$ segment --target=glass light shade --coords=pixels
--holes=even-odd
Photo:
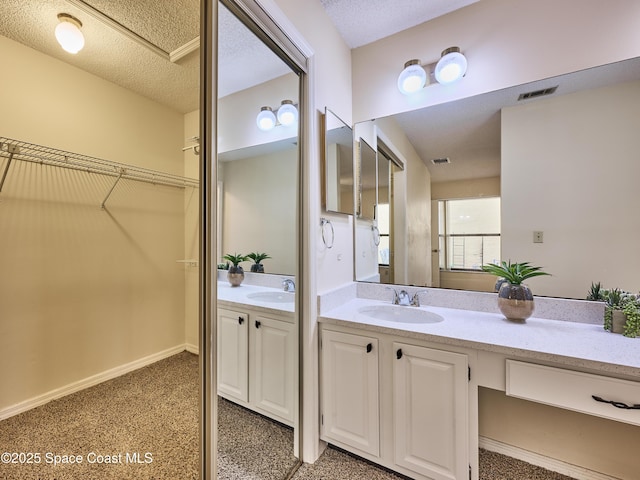
[[[450,84],[455,82],[462,78],[466,72],[467,68],[467,61],[465,56],[461,53],[457,47],[452,47],[444,51],[442,57],[438,62],[435,68],[434,74],[437,81],[442,84]]]
[[[420,65],[418,60],[411,60],[407,62],[406,61],[404,70],[399,75],[397,84],[400,92],[406,95],[414,93],[418,91],[424,87],[427,79],[427,75],[423,67]]]
[[[275,127],[276,123],[276,117],[271,108],[271,107],[266,106],[261,108],[261,110],[257,116],[256,121],[258,128],[263,131],[268,131]]]
[[[55,27],[55,36],[58,42],[64,50],[72,54],[77,54],[84,46],[85,42],[84,37],[80,29],[82,24],[75,18],[65,14],[61,14],[57,17],[60,19],[60,23]]]
[[[277,118],[280,123],[285,126],[290,126],[297,122],[298,114],[297,108],[294,106],[292,101],[288,100],[283,100],[281,106],[277,112]]]

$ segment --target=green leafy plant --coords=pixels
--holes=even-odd
[[[272,258],[267,253],[253,252],[246,255],[247,258],[253,260],[255,264],[260,264],[263,260]]]
[[[236,254],[225,254],[223,258],[231,263],[234,267],[238,267],[239,263],[245,261],[249,258],[248,257],[244,255],[235,253]]]
[[[613,312],[617,310],[621,311],[625,314],[626,320],[624,327],[623,335],[634,338],[640,335],[640,294],[637,295],[617,288],[609,289],[602,289],[600,282],[596,283],[593,282],[586,300],[602,301],[606,303],[604,314],[604,329],[608,331],[613,331]]]
[[[267,253],[254,252],[247,254],[247,258],[253,259],[254,263],[251,267],[251,272],[260,273],[264,273],[264,267],[261,262],[266,259],[271,258]]]
[[[483,271],[484,271],[503,278],[512,285],[520,285],[524,281],[530,278],[549,274],[541,270],[542,267],[531,266],[529,262],[513,263],[509,259],[508,263],[504,261],[500,264],[489,264],[481,266]]]

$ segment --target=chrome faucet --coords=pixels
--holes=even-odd
[[[419,292],[415,292],[413,296],[410,296],[408,292],[403,289],[398,292],[398,291],[390,287],[386,287],[387,289],[392,290],[394,294],[392,303],[395,305],[409,306],[413,306],[420,307]]]
[[[282,282],[283,287],[285,292],[295,292],[295,284],[293,280],[291,279],[284,279]]]

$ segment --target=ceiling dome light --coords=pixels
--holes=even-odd
[[[60,22],[55,29],[55,36],[58,42],[64,50],[72,54],[77,54],[84,46],[85,42],[84,37],[80,29],[82,27],[82,23],[77,18],[65,13],[61,13],[57,16]]]
[[[296,108],[291,100],[283,100],[280,107],[277,112],[277,118],[280,123],[285,126],[290,126],[297,122],[298,114],[297,108]]]
[[[460,53],[460,49],[457,47],[450,47],[442,52],[442,55],[435,68],[434,74],[437,81],[442,84],[450,84],[455,82],[465,75],[467,68],[467,61],[464,55]]]
[[[275,127],[276,123],[276,117],[271,107],[267,106],[261,108],[261,112],[257,115],[256,122],[259,129],[264,131],[268,131]]]
[[[418,91],[424,87],[427,79],[427,75],[423,67],[422,67],[416,58],[405,63],[404,69],[399,75],[397,84],[400,92],[406,95],[414,93]]]

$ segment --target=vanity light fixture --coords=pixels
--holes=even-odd
[[[257,115],[256,122],[259,129],[265,131],[269,131],[278,125],[289,126],[295,125],[297,123],[298,115],[298,111],[292,100],[283,100],[280,107],[279,107],[274,114],[273,108],[266,106],[261,107],[259,114]]]
[[[55,36],[58,42],[65,51],[72,54],[77,54],[84,46],[85,42],[84,37],[80,29],[82,27],[82,23],[78,19],[67,13],[61,13],[57,15],[60,23],[55,27]]]
[[[256,121],[258,128],[263,131],[268,131],[275,127],[276,123],[276,117],[271,107],[267,106],[262,106],[261,110],[257,116]]]
[[[462,78],[465,75],[467,67],[467,61],[465,56],[460,51],[459,47],[450,47],[443,51],[441,55],[441,59],[437,62],[434,73],[436,80],[442,84],[450,84],[455,82]]]
[[[426,70],[420,65],[419,59],[413,59],[406,62],[402,71],[398,78],[398,88],[403,94],[408,95],[416,92],[420,90],[425,86],[427,78]]]
[[[455,82],[465,75],[467,67],[467,60],[461,52],[459,47],[451,47],[446,49],[442,52],[440,60],[436,63],[427,65],[423,67],[420,63],[418,59],[412,59],[405,63],[403,71],[399,75],[397,84],[401,93],[408,95],[419,91],[429,83],[427,81],[429,76],[433,75],[438,83],[445,84],[450,84]]]
[[[285,126],[290,126],[294,124],[297,120],[298,116],[298,112],[296,108],[291,100],[283,100],[280,107],[277,112],[277,118],[280,123]]]

